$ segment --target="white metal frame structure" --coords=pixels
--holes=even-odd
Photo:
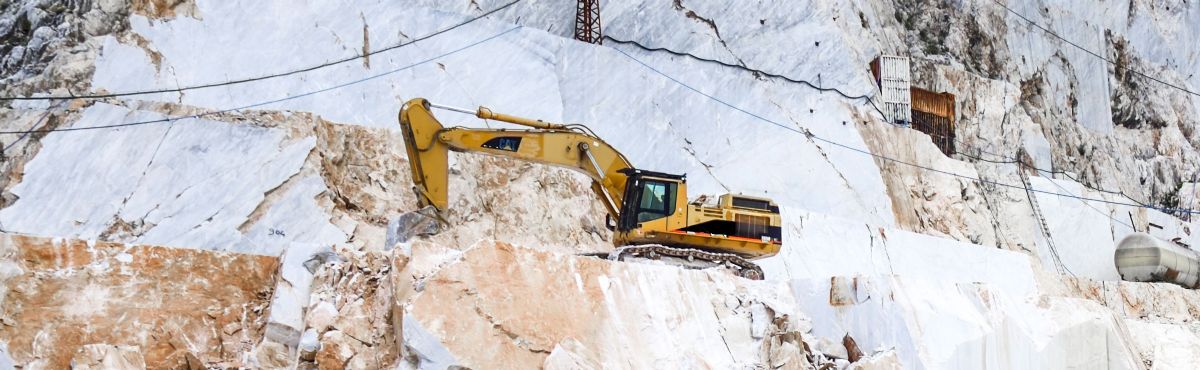
[[[879,58],[880,95],[884,113],[888,122],[908,126],[911,122],[911,112],[912,108],[910,87],[911,83],[910,59],[906,57],[884,55]]]

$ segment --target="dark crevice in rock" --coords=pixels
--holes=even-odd
[[[1107,42],[1111,47],[1111,54],[1109,59],[1113,61],[1110,68],[1116,83],[1111,93],[1112,113],[1112,121],[1116,125],[1130,129],[1141,129],[1145,128],[1160,129],[1167,126],[1167,122],[1154,112],[1148,101],[1152,92],[1149,79],[1134,71],[1139,62],[1129,49],[1128,41],[1110,30],[1106,30],[1105,35]]]
[[[736,60],[738,65],[746,67],[745,63],[741,58],[737,56],[722,37],[716,24],[712,19],[701,16],[694,11],[684,6],[681,0],[674,0],[673,7],[677,10],[683,12],[686,17],[692,20],[705,25],[712,31],[716,39],[729,54]],[[758,77],[756,72],[756,77]]]

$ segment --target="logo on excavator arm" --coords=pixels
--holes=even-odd
[[[520,145],[522,137],[496,137],[487,141],[481,145],[484,148],[516,152]]]

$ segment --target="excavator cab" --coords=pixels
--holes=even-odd
[[[633,169],[625,169],[620,172],[628,176],[626,182],[625,199],[615,231],[626,232],[641,228],[643,223],[659,221],[669,224],[673,216],[678,219],[681,225],[687,216],[676,213],[682,213],[678,203],[680,202],[679,191],[685,180],[685,176]]]
[[[749,256],[762,256],[776,254],[781,244],[780,216],[778,207],[771,199],[731,194],[726,194],[713,198],[703,196],[691,203],[687,202],[686,176],[629,168],[618,171],[627,177],[618,219],[613,228],[618,244],[657,244]]]

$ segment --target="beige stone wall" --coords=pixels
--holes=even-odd
[[[28,368],[62,369],[69,366],[76,353],[91,345],[111,345],[136,348],[148,368],[164,368],[201,363],[223,367],[244,366],[241,355],[252,348],[263,329],[263,318],[274,284],[277,259],[273,257],[224,253],[186,249],[0,234],[0,279],[2,283],[0,311],[0,340],[6,342],[13,361]]]

